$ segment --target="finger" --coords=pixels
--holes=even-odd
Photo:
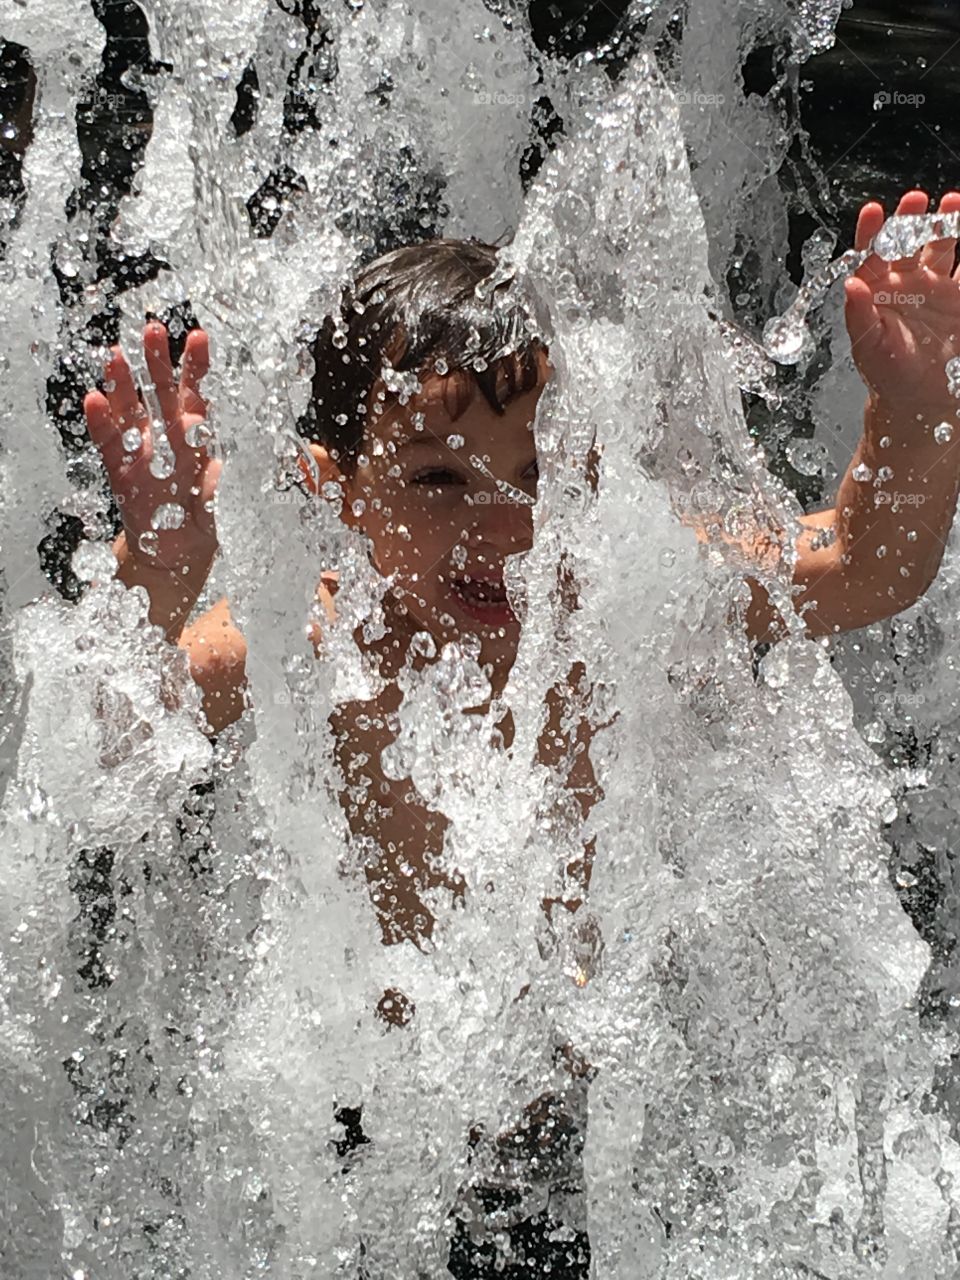
[[[859,251],[866,250],[871,241],[881,228],[885,219],[885,212],[882,204],[876,201],[872,201],[865,204],[860,210],[855,235],[855,248]],[[870,254],[855,274],[873,285],[887,276],[889,268],[887,263],[874,254]]]
[[[114,422],[121,433],[137,427],[141,434],[141,446],[147,446],[150,440],[148,415],[139,398],[129,365],[120,348],[111,349],[111,355],[105,366],[105,379],[104,388]]]
[[[947,276],[951,275],[954,267],[957,243],[957,237],[949,237],[929,242],[921,253],[921,264],[936,274]],[[960,192],[953,191],[945,194],[941,200],[938,212],[948,214],[960,211]]]
[[[179,401],[175,383],[166,327],[159,322],[152,322],[145,326],[143,333],[144,350],[150,375],[158,398],[167,433],[177,428],[179,417]]]
[[[200,389],[200,383],[209,370],[209,341],[206,332],[200,328],[190,331],[186,341],[183,357],[179,393],[182,412],[197,415],[206,415],[206,402]]]
[[[111,412],[108,398],[102,392],[94,391],[87,394],[83,402],[83,409],[90,438],[99,451],[111,479],[121,469],[125,452],[119,430]]]
[[[926,214],[929,204],[929,199],[926,193],[918,188],[904,194],[897,207],[896,214],[900,216],[914,216]],[[901,272],[916,268],[920,261],[920,251],[909,257],[897,260],[891,264],[896,271]]]
[[[872,201],[863,205],[859,213],[855,236],[855,248],[859,251],[866,249],[870,241],[882,227],[885,217],[882,204],[876,201]]]

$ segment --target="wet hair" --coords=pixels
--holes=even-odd
[[[491,279],[497,266],[497,247],[477,241],[440,238],[390,251],[364,267],[341,298],[339,315],[328,316],[312,342],[314,369],[309,405],[297,428],[304,437],[326,447],[344,471],[354,470],[370,408],[370,394],[378,385],[386,393],[385,405],[401,393],[397,374],[442,375],[444,404],[453,420],[465,410],[479,388],[490,407],[501,415],[510,401],[536,386],[542,373],[539,354],[547,349],[530,325],[530,309],[524,305],[510,279]]]

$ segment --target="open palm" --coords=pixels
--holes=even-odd
[[[960,355],[960,281],[953,273],[957,240],[948,239],[931,242],[911,258],[887,262],[872,253],[846,285],[846,318],[853,356],[862,377],[874,394],[887,402],[939,403],[952,404],[944,368],[948,360]],[[855,246],[863,250],[885,221],[882,205],[872,201],[862,207],[858,220]],[[927,213],[929,197],[920,190],[905,193],[895,211],[903,216]],[[940,212],[960,211],[960,193],[950,192],[941,201]]]
[[[144,351],[163,419],[164,440],[154,434],[148,410],[140,397],[127,360],[119,348],[114,348],[105,367],[104,392],[90,392],[83,403],[90,436],[100,451],[120,513],[130,555],[179,573],[209,565],[217,548],[212,502],[223,463],[210,457],[204,445],[209,434],[205,425],[206,407],[199,385],[209,366],[208,336],[201,330],[193,330],[187,338],[179,383],[175,382],[166,327],[154,321],[143,329]]]

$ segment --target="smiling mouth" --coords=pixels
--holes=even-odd
[[[487,604],[503,605],[507,603],[507,596],[505,587],[502,581],[493,582],[465,576],[467,577],[454,579],[452,584],[455,591],[469,602],[480,605]]]
[[[479,620],[498,626],[516,621],[516,617],[509,603],[503,579],[493,580],[481,579],[467,575],[452,580],[450,585],[453,593],[461,606],[466,612]]]

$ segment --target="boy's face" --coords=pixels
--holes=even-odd
[[[532,504],[516,498],[535,499],[537,488],[537,458],[532,427],[537,403],[550,369],[544,357],[538,385],[508,403],[502,416],[494,411],[471,379],[472,400],[456,419],[451,418],[449,379],[431,376],[405,406],[389,399],[382,413],[368,417],[362,456],[354,473],[341,474],[320,445],[310,445],[324,479],[338,479],[344,495],[342,518],[369,537],[374,565],[383,576],[394,576],[389,623],[396,634],[427,630],[439,644],[473,632],[481,641],[480,661],[499,667],[514,657],[521,628],[506,599],[503,580],[506,557],[529,550],[532,544]],[[504,491],[497,480],[520,494]]]

